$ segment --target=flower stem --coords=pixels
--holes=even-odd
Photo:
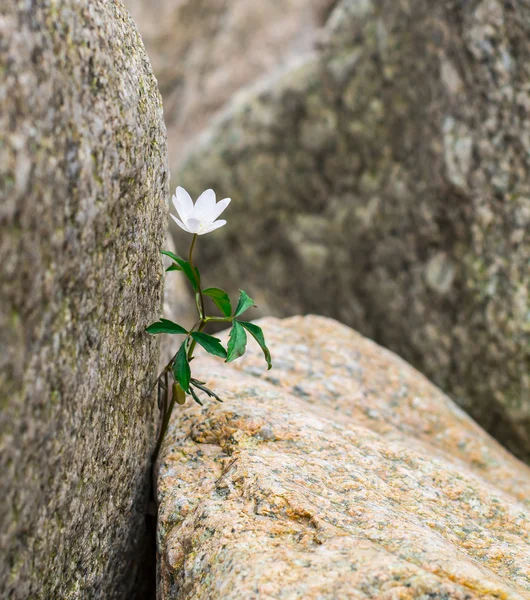
[[[228,317],[222,317],[210,316],[206,316],[204,319],[205,323],[212,322],[231,322],[235,319],[232,316]]]
[[[197,278],[198,290],[197,294],[198,296],[198,310],[200,319],[197,331],[202,332],[206,324],[205,310],[204,299],[202,292],[200,278]],[[193,251],[199,234],[194,234],[190,248],[188,260],[193,271],[194,270],[193,259]],[[196,346],[196,341],[192,339],[188,352],[188,362],[192,358],[194,350]]]
[[[193,237],[189,252],[189,256],[188,261],[189,259],[190,264],[192,264],[192,258],[193,252],[198,236],[198,234],[194,234]]]
[[[197,281],[198,289],[196,296],[197,304],[199,315],[203,320],[205,314],[205,308],[200,279],[201,278],[197,277]],[[199,234],[194,234],[190,248],[189,252],[188,261],[193,271],[195,271],[195,268],[193,264],[193,251]]]
[[[193,353],[197,343],[195,339],[192,339],[192,341],[189,347],[188,354],[188,361],[190,361],[193,355]],[[201,319],[198,326],[197,331],[199,332],[203,331],[204,328],[206,324],[206,319]]]
[[[165,377],[166,396],[165,409],[161,427],[156,446],[153,455],[153,464],[156,463],[162,442],[165,436],[171,417],[174,406],[177,399],[177,395],[185,397],[185,391],[177,386],[177,392],[173,393],[168,406],[167,399],[169,395],[169,379],[168,374],[176,357],[176,353],[171,359],[157,379],[155,383],[159,381],[161,377]],[[191,333],[194,331],[202,332],[208,322],[229,322],[233,321],[233,317],[224,317],[206,316],[205,312],[205,308],[200,279],[197,277],[198,290],[196,294],[197,307],[199,315],[199,319],[193,326],[188,333],[186,340],[191,340],[188,350],[188,361],[192,360],[197,341],[191,337]],[[188,261],[193,271],[195,272],[195,268],[193,264],[193,253],[198,235],[194,234],[189,252]],[[204,387],[199,386],[202,390]],[[214,395],[218,400],[218,397]]]

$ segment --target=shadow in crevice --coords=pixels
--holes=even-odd
[[[156,505],[154,501],[154,491],[152,475],[152,465],[149,465],[147,472],[141,500],[139,504],[141,507],[144,520],[140,539],[137,544],[136,555],[133,559],[136,566],[136,571],[135,582],[131,596],[131,600],[156,600],[156,540],[157,516]]]
[[[156,600],[156,535],[157,515],[146,514],[145,546],[142,564],[142,576],[143,582],[141,594],[137,594],[135,600]]]

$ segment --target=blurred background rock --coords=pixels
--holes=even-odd
[[[529,64],[530,6],[512,0],[454,1],[343,0],[339,2],[162,1],[155,3],[129,0],[161,84],[169,135],[172,187],[180,183],[194,196],[207,187],[234,200],[227,213],[228,225],[199,245],[198,255],[207,285],[222,284],[233,294],[242,285],[254,296],[264,314],[282,316],[315,312],[336,318],[400,354],[436,382],[493,435],[524,460],[530,460],[530,241],[530,118]],[[176,243],[182,253],[189,242],[177,232]]]
[[[126,0],[126,4],[139,27],[163,95],[165,118],[168,130],[170,168],[175,171],[194,137],[206,127],[211,119],[240,88],[280,67],[287,65],[313,49],[316,36],[331,10],[334,0],[260,0],[250,2],[246,0]]]

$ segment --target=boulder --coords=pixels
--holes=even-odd
[[[276,69],[297,60],[302,55],[312,50],[318,33],[332,5],[336,0],[285,0],[281,2],[250,2],[246,0],[232,0],[228,2],[212,0],[125,0],[144,39],[164,100],[164,110],[168,129],[170,168],[176,168],[193,138],[205,128],[210,120],[231,97],[237,91],[245,85],[267,75]]]
[[[530,461],[530,85],[530,6],[515,0],[472,0],[468,2],[415,0],[341,0],[328,20],[319,55],[242,93],[196,144],[174,178],[194,195],[211,186],[222,196],[232,196],[228,226],[215,233],[203,247],[201,262],[233,291],[241,284],[258,298],[265,314],[285,315],[313,312],[336,318],[401,355],[440,386],[493,435],[519,456]]]
[[[0,95],[0,334],[1,457],[0,510],[0,597],[38,600],[90,598],[125,599],[150,597],[144,587],[145,512],[150,456],[156,439],[157,400],[149,395],[158,361],[158,341],[143,330],[162,313],[163,274],[160,254],[167,222],[166,202],[168,191],[166,135],[157,85],[138,32],[120,1],[82,0],[59,2],[26,2],[3,0],[0,10],[0,70],[3,74]]]
[[[162,452],[158,477],[159,521],[159,600],[216,599],[383,599],[441,598],[458,600],[530,598],[530,469],[513,457],[448,398],[402,359],[335,321],[313,316],[278,320],[270,318],[261,321],[273,356],[273,371],[263,371],[263,356],[255,349],[231,366],[201,355],[194,364],[196,373],[225,400],[200,407],[190,401],[175,412]]]

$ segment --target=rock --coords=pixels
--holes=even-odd
[[[214,0],[158,0],[154,5],[152,0],[125,0],[139,28],[153,64],[164,100],[164,110],[168,128],[170,167],[176,168],[192,139],[204,129],[209,121],[238,89],[247,84],[265,76],[276,68],[287,64],[313,49],[315,39],[327,14],[335,0],[285,0],[281,2],[250,2],[246,0],[232,0],[226,3]]]
[[[520,457],[530,461],[530,126],[529,49],[530,7],[514,0],[465,2],[414,0],[342,0],[329,18],[319,55],[240,95],[195,146],[175,178],[194,195],[211,186],[221,195],[232,197],[227,226],[209,238],[202,248],[201,263],[233,292],[242,285],[258,298],[263,312],[280,316],[312,312],[334,317],[398,353],[444,389],[483,426]],[[237,262],[227,258],[226,246],[240,257]]]
[[[0,597],[38,600],[90,598],[124,599],[149,597],[144,587],[145,510],[150,457],[155,442],[158,411],[148,392],[158,364],[158,341],[144,333],[144,328],[161,314],[163,283],[160,254],[167,222],[168,177],[166,139],[160,96],[140,36],[120,1],[86,0],[59,2],[23,2],[4,0],[0,12],[0,70],[3,76],[0,97],[0,308],[1,480]]]
[[[175,413],[159,464],[159,600],[260,598],[305,599],[371,598],[530,599],[530,469],[502,448],[447,397],[401,359],[353,331],[329,319],[311,316],[261,322],[273,355],[273,371],[262,371],[263,357],[256,351],[230,366],[201,355],[196,361],[197,374],[223,396],[224,404],[208,403],[202,409],[190,401]]]

